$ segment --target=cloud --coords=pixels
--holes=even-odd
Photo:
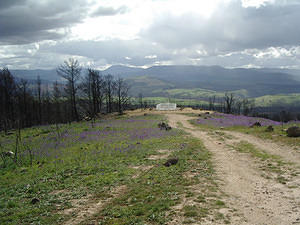
[[[17,4],[22,4],[25,2],[21,0],[1,0],[0,3],[0,10],[2,10],[10,7]]]
[[[70,3],[70,1],[40,1],[28,0],[26,1],[13,1],[10,3],[5,1],[1,3],[3,7],[0,11],[0,29],[1,33],[0,40],[0,44],[5,45],[9,44],[13,45],[26,44],[44,40],[56,40],[65,37],[69,32],[69,28],[73,25],[81,22],[86,17],[89,4],[82,0],[75,0]]]
[[[229,67],[249,66],[254,67],[265,67],[300,66],[300,34],[298,30],[300,18],[300,2],[293,0],[221,0],[207,1],[188,0],[184,2],[177,0],[127,0],[105,0],[101,1],[83,0],[66,1],[52,0],[27,0],[21,1],[13,0],[9,1],[3,0],[0,4],[0,54],[1,66],[32,68],[54,68],[69,57],[76,57],[85,65],[94,65],[100,67],[115,64],[122,64],[136,66],[146,66],[168,64],[217,65]],[[208,9],[209,13],[204,13]]]
[[[288,4],[283,6],[279,4],[267,4],[258,8],[248,7],[243,7],[240,1],[235,0],[228,3],[224,3],[213,13],[209,19],[200,16],[196,14],[188,14],[177,16],[171,14],[162,16],[156,19],[149,28],[142,31],[140,36],[151,41],[156,42],[161,44],[168,48],[188,48],[194,45],[202,45],[211,54],[215,52],[229,51],[233,51],[251,48],[261,48],[283,46],[299,45],[300,34],[298,30],[300,18],[300,4]]]
[[[125,6],[121,6],[117,8],[111,7],[105,7],[101,6],[97,8],[91,15],[91,17],[106,16],[113,16],[119,14],[123,14],[127,12],[128,10],[129,9]]]

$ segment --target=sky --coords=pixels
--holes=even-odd
[[[146,68],[155,65],[218,65],[229,68],[241,67],[246,68],[259,68],[263,67],[300,69],[300,0],[37,0],[0,0],[0,67],[7,67],[11,69],[54,69],[68,59],[72,57],[77,59],[83,67],[89,67],[97,69],[104,69],[112,65],[122,65]]]

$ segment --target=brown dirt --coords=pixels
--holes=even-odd
[[[96,201],[96,202],[89,198],[77,200],[72,202],[72,204],[73,208],[68,209],[64,210],[64,214],[71,214],[75,213],[77,215],[64,223],[66,225],[70,225],[79,224],[83,222],[85,220],[101,210],[104,206],[114,198],[116,198],[126,191],[126,187],[124,184],[123,186],[119,186],[114,188],[110,191],[111,195],[111,197],[107,198],[104,200]]]
[[[213,153],[213,160],[217,175],[221,179],[218,182],[221,189],[225,194],[225,202],[231,208],[237,210],[234,216],[231,214],[231,224],[274,224],[278,225],[295,224],[300,224],[300,189],[298,184],[299,174],[294,177],[295,188],[290,188],[286,185],[281,184],[271,179],[266,179],[261,176],[254,159],[247,154],[240,154],[230,149],[225,142],[218,139],[210,135],[205,131],[196,128],[188,122],[191,118],[181,114],[170,113],[165,115],[169,118],[169,123],[172,127],[176,127],[179,122],[184,126],[180,127],[195,137],[201,139],[207,149]],[[265,141],[260,142],[256,140],[255,145],[259,148],[265,150]],[[287,155],[284,159],[294,162],[300,162]],[[273,149],[268,149],[273,154],[277,153],[280,157],[281,155]],[[253,139],[242,137],[251,143]],[[213,221],[207,221],[207,224],[217,224]],[[237,134],[230,133],[233,137]]]
[[[147,158],[150,160],[154,160],[165,159],[169,157],[171,151],[167,149],[163,149],[156,151],[161,154],[151,155]]]

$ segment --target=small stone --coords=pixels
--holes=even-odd
[[[293,127],[289,127],[286,132],[287,132],[287,136],[290,137],[300,137],[300,127],[296,126],[291,126]]]
[[[163,165],[167,167],[171,167],[169,166],[174,165],[178,163],[178,158],[170,158],[172,159],[168,159],[167,162],[166,161]]]

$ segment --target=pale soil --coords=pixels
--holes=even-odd
[[[102,200],[94,201],[96,200],[90,198],[82,199],[77,200],[72,202],[72,208],[64,210],[63,214],[71,214],[75,216],[63,224],[68,225],[79,224],[81,223],[96,213],[100,211],[107,204],[113,199],[116,198],[125,192],[127,187],[124,185],[122,186],[118,186],[109,191],[111,195],[111,197],[104,199],[106,200]],[[94,224],[94,221],[92,221],[91,224]]]
[[[300,199],[299,174],[293,177],[294,188],[290,188],[286,185],[278,183],[274,180],[262,177],[256,162],[249,154],[244,154],[236,152],[229,148],[225,141],[221,141],[204,130],[197,129],[187,121],[192,118],[181,114],[171,113],[165,113],[169,120],[169,125],[176,127],[181,124],[179,128],[183,129],[195,137],[201,139],[207,149],[213,153],[213,160],[218,178],[220,178],[219,185],[221,189],[225,194],[224,196],[226,204],[232,209],[236,209],[236,213],[230,213],[231,220],[231,224],[250,224],[256,225],[267,224],[273,225],[300,224]],[[257,140],[251,137],[241,135],[235,132],[231,134],[235,140],[246,140],[253,144],[257,147],[276,155],[282,156],[282,159],[295,163],[295,167],[299,166],[299,161],[296,156],[292,157],[294,149],[284,149],[291,154],[279,153],[281,148],[275,144],[265,145],[266,141]],[[217,224],[217,221],[206,221],[205,224]],[[225,214],[228,213],[228,210],[224,209],[221,211]]]
[[[161,154],[151,155],[147,158],[150,160],[152,160],[167,159],[169,156],[171,152],[170,150],[166,149],[163,149],[156,151]]]

